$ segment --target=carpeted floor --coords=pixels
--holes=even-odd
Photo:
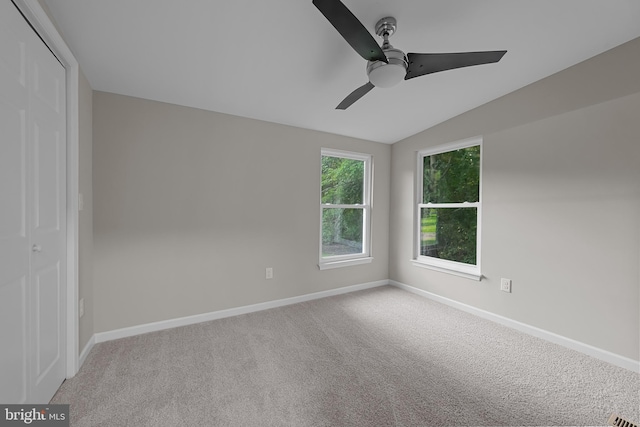
[[[73,426],[526,426],[604,426],[612,412],[636,423],[640,422],[640,375],[393,287],[388,286],[205,323],[96,344],[77,376],[65,382],[51,403],[70,403]]]

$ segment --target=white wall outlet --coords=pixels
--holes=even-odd
[[[79,193],[78,196],[78,209],[79,211],[83,211],[84,207],[83,193]]]
[[[502,278],[501,277],[500,290],[506,292],[511,293],[511,285],[512,283],[510,279]]]
[[[273,277],[273,268],[269,267],[267,268],[266,269],[266,279],[272,279]]]
[[[82,318],[84,315],[84,298],[81,298],[79,301],[78,312],[79,318]]]

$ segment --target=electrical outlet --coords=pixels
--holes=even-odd
[[[266,269],[266,279],[272,279],[273,277],[273,268],[269,267],[267,268]]]
[[[79,318],[82,318],[84,315],[84,298],[83,298],[79,300],[79,305],[78,310]]]
[[[511,293],[511,284],[512,284],[510,279],[502,278],[501,279],[500,290],[506,292]]]
[[[80,193],[78,195],[78,209],[79,211],[83,211],[84,207],[84,200],[83,195],[84,194]]]

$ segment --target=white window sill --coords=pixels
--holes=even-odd
[[[411,260],[413,265],[419,267],[429,269],[470,279],[478,281],[482,280],[482,275],[479,271],[474,268],[469,268],[461,265],[460,267],[454,265],[449,267],[450,266],[441,266],[435,265],[414,259]]]
[[[373,261],[373,257],[364,257],[362,258],[358,258],[345,260],[329,261],[322,262],[318,264],[319,269],[322,270],[338,268],[357,265],[370,263]]]

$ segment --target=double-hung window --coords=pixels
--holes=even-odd
[[[481,183],[481,155],[482,141],[479,137],[418,152],[417,179],[417,193],[415,238],[416,242],[414,264],[478,280],[481,278],[480,263]]]
[[[367,263],[372,261],[370,248],[371,198],[371,188],[372,160],[370,155],[336,150],[322,149],[321,154],[320,253],[319,268],[325,269]]]

